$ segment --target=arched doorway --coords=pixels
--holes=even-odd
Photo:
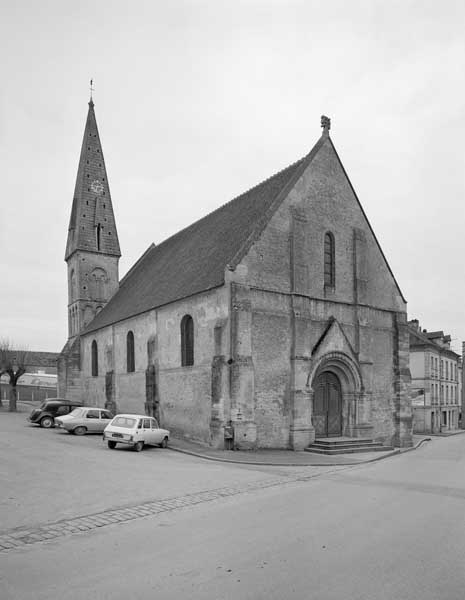
[[[323,371],[316,379],[313,385],[314,392],[313,413],[313,424],[315,428],[315,437],[325,437],[338,436],[342,435],[342,398],[341,385],[340,381],[336,375],[329,371]]]

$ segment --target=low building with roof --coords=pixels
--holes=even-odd
[[[59,360],[59,391],[63,396],[110,407],[115,411],[154,414],[171,433],[218,447],[305,449],[318,438],[370,438],[390,447],[412,445],[412,416],[409,392],[409,334],[407,325],[406,302],[329,136],[330,120],[322,116],[323,133],[307,155],[161,243],[151,245],[122,280],[118,280],[119,245],[103,154],[91,99],[85,129],[72,208],[65,259],[68,266],[69,299],[68,306],[69,337]]]
[[[461,423],[461,356],[451,349],[451,335],[445,335],[443,331],[430,332],[421,328],[418,319],[409,321],[411,387],[412,404],[414,413],[414,433],[438,433],[457,430]]]
[[[59,353],[53,352],[27,351],[26,373],[23,374],[18,381],[17,386],[18,401],[41,401],[48,398],[52,398],[57,396],[57,364]],[[0,378],[0,396],[3,402],[8,400],[10,387],[8,382],[9,380],[8,376],[4,375]],[[15,350],[11,350],[14,356]],[[24,354],[24,349],[20,354]]]

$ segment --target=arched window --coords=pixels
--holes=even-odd
[[[324,287],[335,287],[335,242],[333,234],[329,232],[326,232],[324,240]]]
[[[192,366],[194,363],[194,329],[193,320],[190,315],[185,315],[181,322],[181,362],[182,366]]]
[[[135,371],[135,364],[134,341],[134,335],[132,331],[129,331],[127,335],[127,372],[129,373]]]
[[[91,368],[92,376],[98,376],[98,352],[97,343],[94,339],[92,342],[91,349]]]

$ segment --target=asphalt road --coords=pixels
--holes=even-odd
[[[290,468],[239,465],[206,461],[167,449],[147,446],[140,454],[126,447],[109,450],[100,435],[75,436],[58,429],[46,430],[27,422],[28,411],[23,408],[23,412],[15,414],[0,411],[0,532],[11,528],[35,526],[81,515],[168,498],[229,486],[238,486],[267,480],[271,477],[287,477],[300,472],[317,474],[332,471],[335,467]]]
[[[210,482],[213,490],[222,485],[244,486],[243,492],[145,517],[0,553],[0,587],[2,600],[106,599],[135,598],[249,599],[316,598],[323,600],[347,598],[360,600],[463,599],[465,586],[465,435],[436,439],[417,450],[375,463],[319,472],[317,477],[298,479],[301,471],[270,468],[251,469],[205,462],[168,452],[158,465],[158,454],[110,453],[111,460],[130,460],[133,466],[142,455],[148,479],[155,470],[175,468],[174,478],[183,477],[179,492],[188,494],[193,485],[187,473],[203,477],[201,487]],[[94,441],[69,437],[79,442],[74,451],[76,469],[92,465],[88,454]],[[106,486],[103,478],[94,493],[99,496]],[[274,485],[262,488],[259,486],[274,477]]]

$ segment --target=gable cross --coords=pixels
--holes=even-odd
[[[324,115],[322,115],[321,118],[321,127],[323,128],[323,132],[328,134],[331,126],[331,123],[330,118]]]

